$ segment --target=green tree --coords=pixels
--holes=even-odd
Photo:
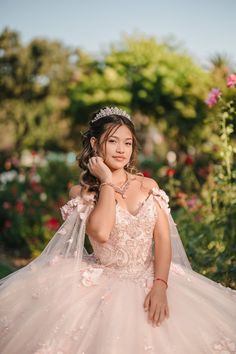
[[[42,39],[36,39],[24,46],[21,42],[19,34],[6,28],[0,35],[0,73],[1,77],[0,86],[0,128],[0,149],[6,148],[20,152],[26,147],[33,148],[49,147],[63,148],[62,141],[69,132],[69,123],[64,113],[64,108],[68,105],[68,100],[66,96],[67,87],[72,75],[72,66],[70,62],[71,51],[63,46],[58,42],[52,42]]]
[[[188,137],[194,128],[201,123],[206,114],[206,110],[203,100],[207,93],[208,88],[209,74],[194,63],[190,57],[179,52],[166,43],[158,43],[154,38],[131,37],[127,36],[119,43],[112,45],[109,52],[105,54],[101,60],[90,59],[78,61],[79,80],[70,84],[69,95],[71,103],[70,110],[75,125],[85,123],[90,112],[104,105],[116,104],[130,111],[134,117],[137,126],[145,121],[148,116],[148,121],[153,120],[166,135],[172,139],[177,139],[178,143],[186,147],[188,141]]]

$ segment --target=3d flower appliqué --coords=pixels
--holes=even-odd
[[[165,191],[161,189],[157,188],[159,187],[154,187],[152,190],[154,196],[158,201],[161,207],[167,210],[168,214],[171,211],[169,205],[169,198]]]
[[[95,201],[95,197],[94,194],[92,194],[90,195],[82,197],[78,196],[70,200],[63,206],[60,209],[62,216],[63,220],[66,220],[68,216],[72,213],[75,208],[77,208],[77,211],[80,216],[81,219],[84,219],[86,215],[85,211],[86,205],[90,205],[93,206]]]
[[[82,274],[82,278],[81,281],[84,286],[90,286],[98,284],[99,280],[100,277],[103,272],[103,269],[101,268],[88,267]]]

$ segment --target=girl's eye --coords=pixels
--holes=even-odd
[[[109,140],[109,143],[115,143],[117,141],[113,140]],[[129,145],[133,145],[130,143],[126,143],[126,146],[128,144]]]

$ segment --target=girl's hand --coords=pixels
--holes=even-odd
[[[166,289],[166,285],[161,282],[154,282],[154,283],[150,291],[147,295],[145,299],[144,304],[145,311],[149,311],[148,315],[148,319],[149,323],[152,323],[153,327],[158,326],[164,321],[165,317],[169,319],[169,309],[167,300]]]
[[[87,166],[91,174],[98,178],[101,182],[112,182],[112,173],[108,166],[103,162],[103,158],[98,156],[96,156],[90,158]]]

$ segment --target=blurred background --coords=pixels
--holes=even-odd
[[[193,269],[224,285],[236,289],[236,138],[235,134],[236,116],[236,48],[233,44],[236,36],[235,18],[236,4],[233,0],[198,0],[147,1],[139,4],[134,1],[68,1],[0,0],[0,9],[0,222],[0,278],[21,267],[40,254],[61,223],[60,208],[68,199],[68,189],[74,184],[78,183],[80,172],[75,159],[81,148],[81,135],[86,129],[90,114],[105,105],[115,105],[126,110],[132,115],[137,131],[139,143],[138,169],[155,180],[169,195],[172,212]],[[87,238],[86,247],[91,251]]]

